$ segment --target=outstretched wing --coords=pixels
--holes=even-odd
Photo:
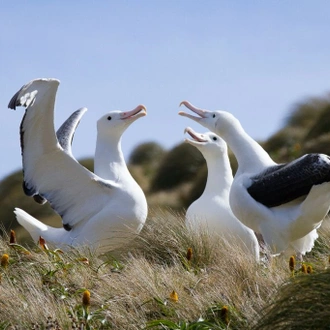
[[[39,193],[49,202],[52,207],[62,218],[64,228],[68,230],[80,222],[86,221],[102,211],[111,201],[115,192],[119,187],[113,182],[103,180],[88,170],[64,152],[61,150],[55,153],[46,155],[33,164],[34,168],[33,173],[27,172],[26,177],[28,184],[31,183],[38,188]]]
[[[37,79],[22,87],[9,103],[10,108],[21,105],[27,108],[21,124],[21,139],[24,179],[27,194],[38,193],[49,201],[54,210],[62,217],[63,225],[66,229],[70,229],[81,221],[86,221],[100,212],[109,204],[118,185],[113,182],[103,180],[81,165],[67,153],[63,149],[59,144],[56,137],[53,120],[54,114],[54,105],[56,93],[59,81],[51,79]]]
[[[78,126],[82,117],[87,110],[87,108],[80,108],[71,114],[69,118],[65,121],[57,131],[56,134],[59,143],[64,150],[66,152],[72,157],[73,157],[72,150],[72,143],[76,129]]]
[[[312,186],[330,181],[330,157],[323,154],[307,154],[294,161],[284,165],[279,165],[268,170],[252,178],[252,184],[247,189],[250,195],[258,202],[268,207],[273,207],[281,205],[308,194]]]
[[[71,114],[69,118],[65,121],[57,131],[56,134],[59,143],[65,152],[74,158],[72,151],[72,143],[75,132],[79,124],[82,117],[87,110],[87,108],[80,108]],[[48,201],[38,193],[34,192],[33,199],[40,204],[44,204]],[[23,191],[29,191],[25,186],[23,181]]]
[[[9,102],[8,108],[15,110],[17,106],[24,106],[26,110],[31,108],[29,117],[33,116],[33,108],[43,108],[43,111],[50,112],[53,117],[52,105],[54,107],[55,96],[59,83],[60,82],[56,79],[39,78],[41,79],[35,79],[22,86],[20,90],[16,92]],[[23,191],[28,196],[33,196],[36,202],[43,205],[46,201],[38,192],[34,187],[28,187],[24,179],[23,184]],[[24,129],[24,123],[27,118],[27,111],[23,117],[20,127],[20,140],[22,157],[23,167],[23,177],[24,175],[24,156],[25,152],[24,137],[25,130]],[[53,144],[57,141],[53,129],[48,131],[49,144]],[[39,101],[39,107],[33,107],[37,97]],[[44,103],[42,107],[40,103]],[[52,118],[48,121],[52,122]]]

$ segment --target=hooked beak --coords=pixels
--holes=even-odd
[[[136,119],[147,115],[147,110],[145,106],[143,105],[138,105],[136,108],[130,111],[123,112],[121,115],[121,119]]]
[[[183,111],[179,111],[179,115],[187,117],[197,122],[200,122],[203,118],[207,118],[207,116],[209,111],[198,108],[192,105],[190,102],[186,101],[182,101],[180,104],[180,106],[184,105],[184,106],[192,111],[198,115],[199,115],[199,117],[191,115]]]
[[[192,144],[199,144],[207,142],[207,141],[204,137],[203,139],[203,135],[196,132],[192,129],[193,128],[188,127],[186,129],[185,127],[184,133],[188,133],[192,138],[194,140],[188,139],[186,137],[185,142]]]

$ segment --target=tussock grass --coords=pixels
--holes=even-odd
[[[313,274],[303,274],[299,271],[300,263],[296,265],[297,270],[295,274],[290,273],[287,257],[278,257],[268,262],[256,264],[252,257],[235,244],[235,240],[226,241],[213,236],[202,230],[197,233],[186,230],[182,214],[157,209],[152,212],[143,230],[133,243],[126,248],[101,256],[87,248],[73,249],[63,252],[59,250],[44,250],[37,246],[25,249],[17,245],[9,245],[6,234],[0,241],[0,255],[9,254],[9,265],[0,267],[1,280],[0,287],[0,329],[48,329],[253,329],[269,329],[265,326],[272,323],[274,318],[286,318],[287,314],[278,312],[293,308],[289,303],[289,288],[303,290],[317,290],[317,285],[305,284],[308,282],[323,283],[317,291],[320,295],[330,289],[325,280],[328,273],[323,270],[327,266],[329,251],[329,229],[323,229],[316,251],[307,257],[305,262],[313,266]],[[90,295],[90,303],[86,304],[86,289]],[[192,252],[191,260],[187,259],[188,247]],[[304,312],[297,309],[294,313]],[[288,296],[281,296],[282,292]]]
[[[330,312],[329,308],[330,302],[330,270],[326,269],[318,273],[313,273],[307,276],[297,276],[291,279],[291,281],[282,286],[276,298],[263,313],[263,317],[258,323],[254,330],[287,329],[330,329]]]

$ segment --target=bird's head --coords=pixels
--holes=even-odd
[[[121,111],[117,110],[111,111],[104,115],[98,120],[97,125],[98,134],[111,135],[115,135],[120,136],[126,129],[129,125],[133,123],[137,119],[147,115],[146,107],[143,105],[138,105],[136,108],[130,111]]]
[[[223,138],[226,134],[227,130],[234,125],[238,125],[239,123],[237,119],[233,115],[228,112],[219,110],[213,111],[198,108],[194,106],[188,101],[182,101],[179,106],[183,105],[190,110],[199,116],[195,116],[182,111],[179,112],[179,115],[187,117],[193,120],[217,134]]]
[[[187,138],[186,137],[185,142],[190,144],[194,146],[201,151],[204,156],[208,153],[215,155],[218,155],[220,151],[220,153],[227,153],[227,146],[224,140],[219,137],[219,136],[212,132],[200,133],[195,132],[192,128],[188,127],[184,130],[184,132],[189,134],[191,138]]]

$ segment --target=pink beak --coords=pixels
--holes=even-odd
[[[188,133],[196,142],[207,142],[207,140],[202,138],[202,135],[194,131],[192,128],[188,127],[184,130],[184,133]]]
[[[136,108],[130,111],[123,112],[121,115],[121,119],[128,119],[132,118],[136,119],[143,116],[146,116],[147,112],[147,110],[145,106],[143,105],[138,105]]]
[[[208,111],[206,110],[201,109],[194,106],[189,102],[187,101],[182,101],[179,106],[183,105],[195,113],[199,115],[199,117],[191,115],[183,111],[181,111],[180,110],[179,115],[188,117],[189,118],[195,121],[199,122],[202,118],[206,118],[207,116]]]

